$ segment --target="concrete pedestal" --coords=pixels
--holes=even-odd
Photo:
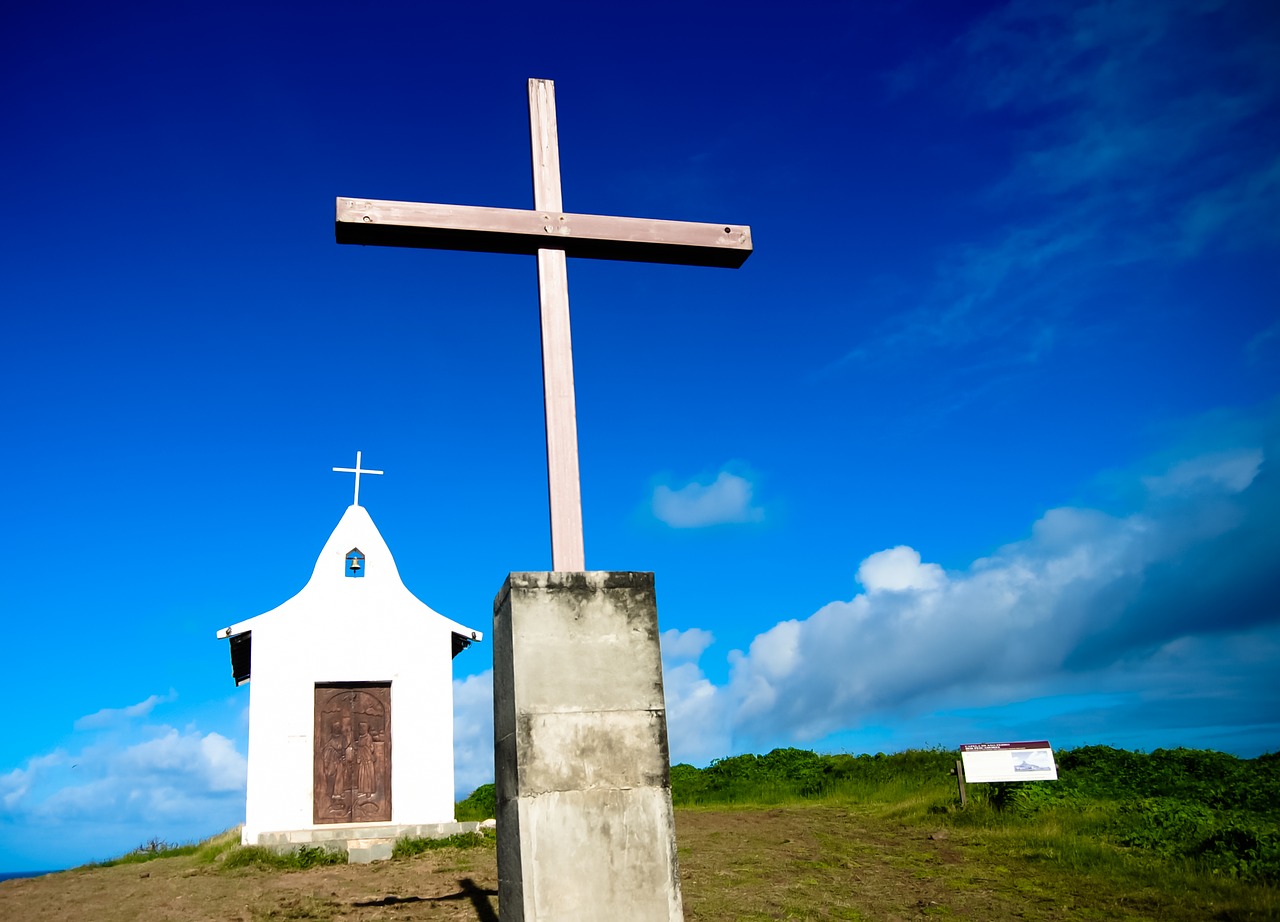
[[[552,573],[511,573],[495,601],[494,686],[499,902],[501,922],[674,922],[683,918],[669,780],[669,761],[653,574],[625,572]]]

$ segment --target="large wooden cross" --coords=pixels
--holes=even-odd
[[[336,237],[339,243],[366,244],[524,254],[536,254],[539,282],[553,569],[559,572],[585,570],[566,263],[567,256],[737,268],[753,251],[749,226],[708,224],[563,212],[553,82],[531,78],[528,83],[534,188],[534,210],[337,198]]]

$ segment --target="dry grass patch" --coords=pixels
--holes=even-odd
[[[687,922],[738,920],[877,920],[962,919],[989,922],[1084,920],[1187,922],[1251,922],[1280,918],[1280,895],[1274,887],[1209,877],[1185,864],[1071,836],[1045,839],[1026,830],[968,821],[954,813],[919,810],[913,815],[874,804],[827,802],[755,808],[676,810],[679,853]],[[256,866],[227,870],[195,853],[0,883],[0,918],[32,922],[211,922],[428,920],[498,922],[496,851],[491,847],[451,847],[371,865],[338,865],[286,871]]]

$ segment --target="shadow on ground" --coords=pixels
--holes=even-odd
[[[404,897],[390,895],[381,899],[358,901],[354,901],[351,905],[356,908],[381,907],[423,902],[449,902],[467,900],[471,902],[479,922],[499,922],[499,918],[493,906],[491,897],[496,896],[498,891],[485,889],[476,884],[472,878],[462,878],[457,881],[460,888],[458,892],[437,897],[420,897],[416,896]]]

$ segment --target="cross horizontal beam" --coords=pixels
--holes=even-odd
[[[335,230],[338,243],[526,254],[536,254],[539,249],[558,249],[573,257],[738,268],[753,251],[749,227],[624,217],[441,204],[338,198]]]

